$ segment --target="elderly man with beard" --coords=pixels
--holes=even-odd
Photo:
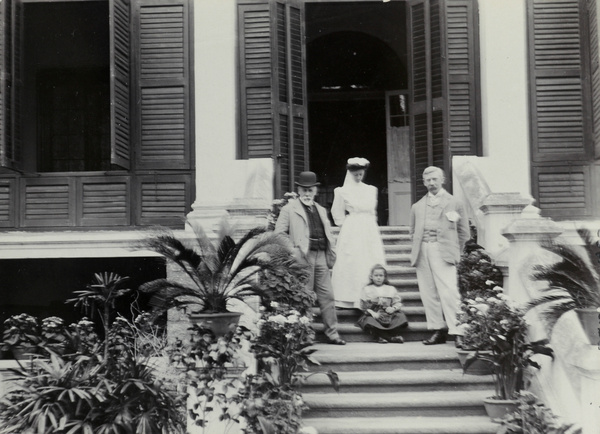
[[[334,242],[331,232],[331,226],[325,209],[314,201],[318,188],[319,183],[314,172],[307,171],[299,174],[296,184],[298,188],[299,199],[292,200],[282,208],[275,227],[275,232],[286,233],[295,247],[297,259],[309,265],[310,276],[307,286],[316,293],[325,330],[324,331],[329,343],[336,345],[345,345],[345,341],[341,339],[337,330],[337,318],[331,280],[330,269],[334,264],[336,257],[334,249]]]

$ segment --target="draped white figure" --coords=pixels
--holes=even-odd
[[[377,221],[377,201],[378,191],[376,187],[355,180],[348,169],[343,186],[334,189],[334,199],[331,210],[332,216],[336,225],[341,227],[336,246],[337,259],[333,268],[332,283],[337,307],[348,308],[359,308],[361,291],[369,282],[369,275],[372,267],[376,264],[386,265],[383,245]],[[349,167],[355,167],[350,164],[353,159],[349,159]],[[355,159],[366,161],[368,166],[368,161],[363,159]]]

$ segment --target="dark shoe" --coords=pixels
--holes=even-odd
[[[400,336],[393,336],[395,337],[391,337],[389,340],[390,343],[397,343],[402,344],[404,343],[404,339]]]
[[[433,334],[429,339],[423,340],[423,344],[426,345],[431,345],[442,344],[446,342],[447,336],[447,332],[444,330],[438,330],[433,333]]]
[[[338,337],[339,338],[329,339],[328,338],[328,343],[334,345],[346,345],[346,342],[340,338]]]
[[[382,337],[380,337],[377,339],[377,343],[384,344],[388,343],[388,341]]]
[[[455,335],[455,347],[459,349],[462,349],[463,347],[463,336],[459,335]]]

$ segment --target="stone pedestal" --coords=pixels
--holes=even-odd
[[[502,251],[508,247],[508,240],[501,232],[503,228],[507,227],[511,222],[520,216],[525,207],[532,203],[532,198],[528,197],[524,197],[519,193],[490,193],[483,201],[480,207],[483,217],[483,224],[478,233],[478,244],[482,245],[489,253],[492,257],[496,257]]]
[[[510,271],[506,291],[509,296],[518,303],[528,302],[535,294],[532,283],[529,277],[534,264],[539,264],[546,255],[540,245],[542,241],[551,241],[563,232],[556,223],[550,219],[541,217],[539,208],[529,205],[523,209],[520,216],[503,229],[501,233],[509,241],[508,254],[508,266]]]

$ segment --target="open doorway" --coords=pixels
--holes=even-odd
[[[390,178],[395,170],[388,156],[394,143],[389,137],[389,106],[386,114],[386,92],[400,92],[408,88],[407,78],[406,19],[404,2],[368,2],[353,2],[306,3],[306,40],[310,169],[317,173],[321,182],[320,203],[329,208],[333,200],[333,189],[343,184],[346,159],[357,156],[367,158],[371,163],[365,182],[377,187],[379,191],[378,224],[387,226],[390,222],[390,209],[396,209],[388,200]],[[406,159],[411,157],[406,151]]]

